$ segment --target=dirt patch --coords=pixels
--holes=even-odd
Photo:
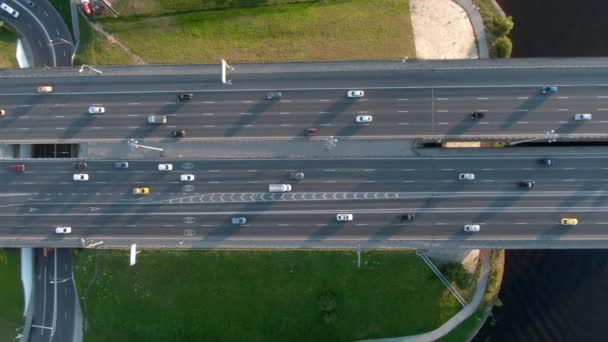
[[[467,59],[478,58],[475,36],[471,23],[465,11],[458,5],[451,0],[410,0],[411,15],[411,19],[413,27],[416,51],[417,57],[421,59]]]

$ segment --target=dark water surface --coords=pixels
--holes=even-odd
[[[506,252],[505,271],[499,298],[503,303],[503,307],[495,307],[493,311],[494,319],[490,318],[474,340],[475,342],[484,341],[524,341],[528,342],[547,341],[570,341],[581,342],[608,341],[608,317],[606,304],[608,300],[608,250],[511,250]]]
[[[515,26],[511,34],[513,42],[513,57],[555,57],[578,56],[608,56],[608,0],[497,0],[505,12],[514,18]]]

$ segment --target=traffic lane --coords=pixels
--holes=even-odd
[[[34,341],[50,341],[53,330],[53,314],[55,298],[55,293],[53,289],[52,279],[54,278],[54,273],[55,251],[50,251],[45,258],[41,249],[36,249],[36,284],[34,296],[35,306],[32,322],[32,327],[30,333],[30,339]]]
[[[273,194],[259,193],[179,194],[168,196],[151,196],[144,200],[135,200],[107,201],[105,197],[91,195],[89,200],[76,196],[55,196],[46,201],[40,200],[22,204],[2,205],[0,211],[6,229],[19,231],[35,222],[43,223],[46,227],[49,219],[56,219],[76,221],[82,216],[98,216],[108,222],[125,217],[131,220],[137,220],[147,216],[196,215],[220,215],[237,213],[256,215],[270,215],[292,213],[304,211],[316,213],[339,210],[355,210],[366,213],[385,212],[476,213],[484,217],[494,217],[506,212],[528,213],[533,212],[544,212],[559,213],[571,210],[583,210],[589,212],[606,212],[608,193],[604,191],[591,191],[583,192],[575,191],[525,192],[513,191],[508,192],[417,192],[368,194],[364,193],[353,193],[349,194],[326,192],[321,193]]]
[[[74,317],[75,302],[76,296],[72,275],[71,249],[57,249],[57,286],[57,305],[56,312],[55,329],[53,338],[58,341],[71,341],[73,335],[75,322]]]
[[[318,63],[319,72],[288,72],[291,65],[277,66],[262,66],[270,69],[267,73],[250,72],[249,69],[260,68],[260,65],[237,65],[235,71],[228,73],[233,82],[229,86],[221,84],[219,64],[210,74],[208,67],[202,66],[200,72],[195,71],[188,74],[137,76],[111,76],[107,74],[91,76],[66,76],[62,73],[52,77],[52,82],[70,92],[78,92],[84,84],[88,91],[104,91],[134,88],[142,91],[160,89],[176,91],[203,89],[284,89],[296,87],[337,87],[352,88],[354,84],[358,87],[393,86],[473,86],[528,85],[533,88],[548,84],[555,85],[565,84],[570,85],[602,85],[608,73],[607,68],[595,66],[587,68],[561,67],[557,65],[551,68],[540,67],[522,68],[510,67],[518,61],[507,62],[508,66],[501,68],[478,68],[479,61],[435,62],[423,70],[412,68],[407,64],[397,61],[383,63],[392,67],[388,70],[366,70],[366,63],[353,64],[353,71],[339,71],[325,70],[323,66],[331,66],[331,63]],[[22,80],[16,86],[32,85],[36,80]],[[565,61],[571,65],[579,65],[581,61]]]
[[[72,225],[72,234],[54,234],[49,227],[32,226],[25,235],[30,236],[48,236],[49,240],[84,238],[102,238],[106,236],[137,236],[196,237],[201,238],[222,237],[259,238],[263,236],[267,238],[296,237],[314,239],[331,238],[367,237],[371,239],[388,239],[397,237],[410,238],[427,234],[440,238],[454,238],[459,239],[500,237],[521,238],[572,238],[578,236],[603,236],[605,232],[605,213],[588,213],[572,211],[568,213],[506,213],[498,217],[481,219],[474,213],[416,213],[411,221],[403,220],[401,213],[379,213],[369,214],[353,212],[338,211],[320,214],[296,213],[269,216],[244,214],[204,216],[187,216],[177,215],[154,218],[147,217],[136,221],[124,220],[108,223],[90,218]],[[565,217],[576,217],[579,221],[578,226],[562,226],[560,220]],[[336,214],[353,214],[353,222],[337,222]],[[463,232],[465,224],[478,224],[481,231],[474,233]],[[232,224],[232,217],[246,217],[246,224]]]

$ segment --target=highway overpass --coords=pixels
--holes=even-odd
[[[173,129],[187,129],[190,140],[271,139],[302,139],[306,128],[319,128],[319,135],[359,139],[414,138],[431,140],[452,139],[511,139],[543,138],[551,130],[561,139],[605,139],[608,125],[608,64],[604,59],[532,60],[501,61],[399,62],[303,63],[268,65],[238,65],[230,75],[232,85],[220,83],[220,66],[158,66],[97,68],[100,73],[87,68],[43,70],[0,70],[0,105],[9,114],[0,120],[0,132],[4,143],[39,142],[123,141],[129,137],[159,141],[169,138]],[[145,120],[151,112],[169,115],[168,125],[151,125]],[[365,89],[366,97],[355,100],[344,97],[348,89]],[[373,123],[363,125],[353,122],[356,115],[373,115]],[[543,95],[539,90],[545,85],[560,86],[557,94]],[[280,100],[267,100],[265,96],[269,90],[279,90],[284,94]],[[591,113],[594,119],[588,123],[572,119],[578,113]],[[34,90],[39,85],[53,85],[54,93],[38,94]],[[88,114],[90,105],[105,106],[106,113],[98,115]],[[178,101],[180,92],[194,93],[192,101]],[[471,112],[484,112],[484,119],[470,118]]]
[[[4,246],[63,246],[78,247],[101,241],[105,247],[119,247],[134,242],[150,247],[349,247],[406,247],[429,248],[441,246],[453,248],[488,247],[529,248],[556,248],[607,247],[607,212],[608,160],[602,156],[553,157],[551,166],[541,165],[539,160],[548,156],[533,156],[324,160],[195,160],[173,161],[174,170],[170,172],[157,171],[158,161],[131,161],[129,169],[115,169],[112,161],[88,161],[89,182],[73,182],[72,161],[27,161],[28,172],[20,173],[9,170],[11,163],[1,162],[2,182],[0,244]],[[267,193],[269,183],[291,183],[294,191],[287,193]],[[571,227],[559,225],[562,217],[577,217],[580,223]],[[336,222],[337,213],[354,213],[353,222]],[[288,181],[288,172],[304,172],[305,178],[300,182]],[[71,226],[73,232],[68,235],[55,234],[53,226]],[[132,188],[150,186],[150,195],[133,195]],[[479,233],[464,233],[464,224],[480,224]],[[463,172],[476,174],[475,181],[460,181],[457,176]],[[528,190],[517,185],[521,180],[534,180],[535,187]],[[232,225],[231,217],[247,217],[246,225]],[[194,182],[180,182],[180,174],[194,174]],[[414,221],[407,222],[400,217],[405,214],[415,214]]]

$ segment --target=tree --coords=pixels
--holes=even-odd
[[[490,28],[490,32],[497,37],[502,37],[508,35],[513,28],[514,24],[511,16],[506,17],[496,16],[492,19]]]
[[[508,37],[501,37],[496,40],[492,46],[492,53],[494,57],[501,58],[508,58],[511,56],[512,50],[512,43]]]
[[[335,310],[336,306],[336,297],[334,293],[330,291],[325,291],[319,298],[319,307],[321,311],[326,312],[331,312]]]

